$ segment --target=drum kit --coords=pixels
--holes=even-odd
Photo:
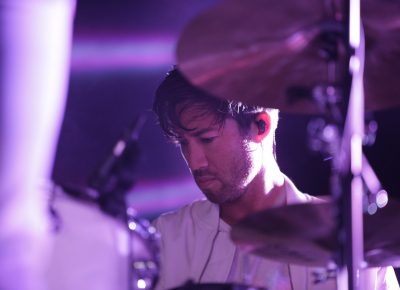
[[[400,106],[400,98],[396,89],[397,77],[400,73],[400,2],[393,0],[372,0],[350,1],[320,0],[299,1],[291,0],[274,1],[270,0],[226,0],[199,15],[184,29],[177,46],[178,67],[193,84],[219,97],[272,108],[277,108],[284,112],[325,116],[327,124],[335,127],[339,133],[330,139],[337,145],[329,147],[330,154],[335,156],[332,165],[332,197],[330,201],[311,204],[299,204],[265,210],[246,218],[233,227],[231,235],[234,242],[250,253],[285,263],[323,267],[347,271],[347,281],[339,283],[341,289],[359,289],[356,282],[358,270],[371,267],[400,266],[400,236],[397,230],[400,226],[400,218],[396,218],[400,207],[400,203],[389,199],[381,189],[371,190],[369,202],[365,202],[364,183],[368,184],[363,165],[367,165],[361,148],[364,118],[364,102],[366,112]],[[157,258],[156,235],[148,223],[139,222],[128,210],[122,216],[131,232],[141,237],[142,244],[151,249],[151,256],[132,258],[130,265],[136,265],[132,269],[129,289],[151,289],[156,281],[159,266]],[[124,167],[120,160],[127,158],[124,154],[137,136],[137,126],[123,141],[115,146],[114,154],[105,162],[92,186],[104,195],[115,192],[117,177],[114,173]],[[125,181],[124,186],[117,191],[123,192],[130,184]],[[133,249],[133,255],[142,251]]]

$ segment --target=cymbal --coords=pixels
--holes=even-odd
[[[231,233],[231,239],[245,251],[274,260],[286,263],[310,266],[323,266],[334,265],[339,251],[338,234],[336,223],[335,207],[330,201],[316,204],[298,204],[265,210],[245,218],[233,227]],[[386,206],[372,215],[364,214],[364,257],[367,267],[396,266],[400,265],[400,220],[398,216],[400,211],[400,203],[390,200]]]
[[[318,89],[332,83],[342,89],[347,71],[344,44],[338,46],[337,61],[334,66],[326,60],[326,52],[331,51],[330,42],[332,35],[343,35],[346,28],[341,15],[342,7],[332,7],[326,4],[334,1],[308,0],[306,6],[302,1],[290,0],[277,1],[267,0],[227,0],[197,16],[184,30],[178,42],[177,49],[178,67],[192,83],[218,97],[241,101],[250,104],[280,109],[285,112],[300,113],[322,113],[313,97]],[[368,111],[400,106],[400,98],[397,88],[398,84],[397,77],[400,73],[400,2],[396,1],[361,0],[362,16],[366,39],[366,56],[364,78],[366,109]]]

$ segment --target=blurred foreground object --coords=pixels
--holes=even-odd
[[[75,9],[75,0],[0,0],[0,180],[0,289],[25,290],[44,289],[44,270],[50,244],[49,220],[47,214],[47,197],[53,158],[65,103],[73,17]]]

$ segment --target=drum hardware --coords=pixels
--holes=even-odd
[[[314,118],[308,122],[307,126],[308,140],[308,148],[312,151],[316,152],[322,155],[325,160],[332,158],[332,153],[337,148],[333,147],[336,145],[332,141],[338,138],[340,133],[337,127],[329,123],[323,118]]]
[[[334,152],[334,148],[332,148],[332,141],[340,135],[336,127],[325,120],[327,119],[315,117],[309,121],[307,125],[308,143],[308,148],[312,151],[321,154],[324,159],[332,159],[332,152]],[[365,122],[365,132],[363,140],[363,146],[371,146],[375,143],[378,126],[376,121],[370,117],[370,119]]]
[[[63,222],[62,218],[54,206],[57,196],[62,195],[62,193],[66,193],[70,196],[78,201],[88,203],[97,203],[99,196],[99,192],[91,188],[80,186],[74,184],[66,183],[59,183],[52,186],[49,202],[49,212],[51,219],[53,227],[53,231],[57,232],[61,230]]]
[[[153,289],[158,278],[159,268],[159,251],[158,247],[159,237],[155,230],[146,219],[138,219],[132,207],[127,209],[127,222],[122,223],[112,215],[99,209],[98,202],[88,197],[87,193],[92,191],[69,185],[67,187],[61,186],[56,186],[53,192],[53,199],[51,205],[56,217],[53,221],[58,226],[55,237],[57,241],[56,256],[58,260],[66,252],[77,251],[81,255],[77,258],[82,265],[77,266],[78,269],[83,269],[88,273],[94,271],[91,276],[87,276],[83,273],[80,280],[76,280],[79,274],[70,269],[72,275],[66,274],[66,285],[82,284],[79,289],[85,289],[84,285],[93,286],[104,278],[106,283],[114,282],[128,290],[145,289]],[[59,266],[57,261],[55,265],[51,265],[55,276],[60,275],[56,270],[67,266]],[[71,258],[67,256],[63,258],[68,261],[62,264],[69,265]],[[111,264],[96,266],[96,263],[107,263]],[[91,232],[90,236],[86,236],[87,231]],[[124,281],[114,280],[118,277]],[[113,273],[120,270],[121,274]],[[109,234],[115,235],[110,239]],[[65,188],[74,192],[67,192]],[[71,215],[78,217],[72,219]],[[93,246],[88,245],[90,244],[97,243]],[[63,248],[68,245],[68,249]],[[100,253],[98,249],[103,249]],[[101,274],[99,276],[93,274]]]
[[[127,223],[130,235],[131,244],[133,248],[131,250],[130,261],[129,290],[149,289],[153,289],[157,283],[160,264],[159,253],[159,236],[154,227],[150,224],[148,220],[140,219],[136,219],[136,212],[131,208],[127,208]],[[151,254],[151,256],[145,255],[142,254],[140,249],[135,249],[134,243],[137,237],[146,242],[147,247]]]
[[[361,175],[367,191],[363,198],[365,198],[364,203],[364,212],[368,212],[371,215],[375,214],[378,210],[385,207],[389,201],[389,197],[387,191],[383,189],[381,184],[373,169],[369,163],[365,155],[363,153],[362,160],[362,170]]]
[[[400,105],[400,100],[397,96],[396,77],[399,73],[399,28],[397,18],[400,11],[400,5],[396,2],[379,3],[371,0],[360,0],[320,2],[312,1],[305,5],[289,0],[278,4],[271,1],[248,1],[245,6],[238,0],[227,0],[198,16],[185,29],[179,41],[177,51],[179,68],[193,84],[217,96],[262,106],[280,109],[285,112],[316,114],[324,113],[328,126],[319,129],[326,140],[321,143],[332,141],[328,150],[332,159],[332,181],[331,190],[336,208],[332,213],[333,226],[338,232],[327,232],[334,237],[322,236],[314,248],[305,242],[300,252],[289,247],[281,249],[287,257],[303,259],[303,263],[314,263],[314,258],[303,254],[310,250],[318,251],[322,255],[337,242],[339,246],[333,252],[339,254],[333,257],[337,267],[337,281],[340,289],[361,289],[359,283],[359,269],[364,267],[363,256],[372,265],[371,257],[376,253],[382,257],[394,256],[391,262],[395,262],[400,257],[383,252],[376,243],[377,250],[370,249],[367,241],[363,250],[363,220],[362,216],[364,195],[362,175],[367,174],[363,167],[362,143],[364,139],[364,84],[365,88],[365,104],[368,111]],[[375,191],[370,188],[372,200],[378,208],[379,199],[386,200],[384,191]],[[326,30],[332,20],[345,28],[343,35],[338,31]],[[291,240],[295,242],[304,238],[304,234],[292,227]],[[261,244],[270,242],[278,249],[283,246],[272,239],[263,239]],[[360,5],[363,24],[366,33],[361,27]],[[399,237],[392,236],[389,245]],[[386,87],[379,86],[384,82]]]
[[[96,190],[89,188],[65,182],[61,183],[53,183],[49,189],[50,195],[49,193],[48,208],[48,212],[50,217],[52,232],[56,233],[62,230],[63,224],[63,219],[56,208],[55,205],[57,198],[65,193],[74,199],[80,202],[91,203],[97,203],[97,201],[99,194]]]
[[[127,192],[133,187],[135,180],[136,167],[139,157],[139,151],[138,140],[140,132],[146,121],[147,115],[143,113],[137,117],[134,121],[123,133],[120,139],[116,141],[110,153],[103,161],[89,181],[89,186],[99,192],[98,202],[102,210],[121,219],[126,220],[126,210],[125,197]]]
[[[372,115],[367,115],[367,113],[365,117],[366,119],[364,126],[364,132],[363,145],[366,146],[371,146],[375,144],[376,137],[378,128],[378,123],[373,119]]]
[[[131,235],[124,223],[112,216],[101,211],[97,203],[81,200],[64,191],[62,187],[56,186],[53,206],[60,218],[62,223],[58,231],[53,234],[52,239],[54,241],[50,257],[47,279],[49,289],[67,290],[72,289],[130,289],[128,285],[130,266],[130,254],[132,250],[136,259],[140,253],[140,260],[151,260],[153,256],[150,244],[136,233]]]
[[[159,250],[158,245],[159,239],[155,230],[146,219],[136,219],[136,213],[133,208],[129,207],[126,202],[126,194],[133,186],[134,182],[136,165],[139,157],[139,151],[138,140],[140,132],[148,116],[144,113],[137,117],[131,126],[127,128],[120,139],[115,144],[111,153],[100,166],[89,182],[90,186],[100,192],[98,200],[101,208],[108,213],[121,219],[126,223],[129,233],[131,247],[130,248],[129,286],[129,290],[149,289],[153,289],[158,279],[159,261],[158,252]],[[135,241],[137,237],[144,241],[150,249],[151,257],[147,255],[142,256],[141,252],[143,249],[135,249]]]
[[[268,209],[249,216],[233,227],[231,234],[233,241],[245,251],[284,263],[303,265],[314,267],[324,267],[329,270],[337,268],[335,255],[338,251],[339,245],[337,240],[338,230],[335,220],[335,205],[333,201],[323,202],[318,203],[296,204],[278,208]],[[400,266],[400,237],[396,231],[400,226],[400,219],[394,219],[400,208],[400,202],[391,199],[386,205],[372,214],[365,212],[363,218],[365,226],[364,231],[364,244],[365,268],[369,267]]]
[[[329,123],[323,118],[315,118],[308,123],[307,127],[309,147],[311,150],[319,153],[323,156],[325,160],[331,159],[332,157],[338,149],[335,140],[338,140],[340,135],[338,128],[334,125]],[[361,175],[365,190],[363,211],[372,214],[376,212],[379,208],[383,208],[388,202],[388,193],[383,188],[379,180],[364,153],[362,156],[362,168]],[[376,122],[374,120],[370,120],[366,125],[370,127],[368,136],[364,137],[365,143],[372,143],[375,139],[377,128]]]
[[[319,284],[324,282],[330,279],[336,279],[336,272],[337,270],[335,265],[334,265],[331,267],[327,266],[326,268],[322,268],[318,269],[312,271],[313,281],[314,284]]]
[[[126,204],[126,194],[133,187],[135,180],[135,170],[139,156],[139,151],[138,140],[139,134],[146,120],[146,114],[141,114],[123,133],[121,138],[115,143],[111,153],[99,167],[91,178],[89,182],[90,187],[84,188],[69,184],[64,184],[60,187],[71,196],[78,200],[99,205],[100,209],[105,213],[124,222],[128,235],[128,245],[129,254],[128,263],[128,290],[153,289],[158,279],[159,269],[159,237],[155,230],[146,219],[138,219],[135,210]]]

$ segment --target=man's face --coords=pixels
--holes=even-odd
[[[243,135],[240,131],[237,123],[235,120],[228,118],[222,127],[218,124],[213,124],[214,116],[199,113],[199,109],[193,108],[188,108],[181,114],[181,122],[184,127],[194,129],[190,131],[182,130],[178,132],[180,148],[183,156],[194,178],[196,183],[209,200],[217,204],[221,204],[238,199],[239,197],[243,195],[248,185],[254,177],[257,170],[251,143]]]

